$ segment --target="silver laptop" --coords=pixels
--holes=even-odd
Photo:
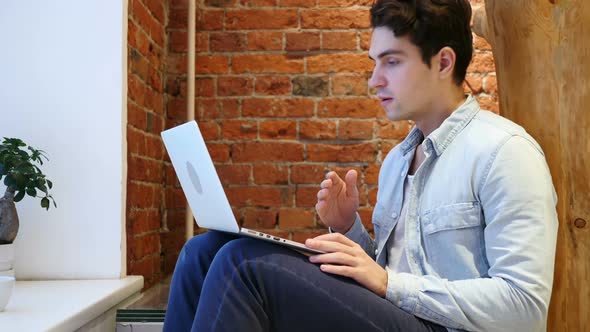
[[[199,227],[250,237],[286,246],[307,253],[325,253],[308,247],[301,243],[241,227],[237,223],[205,144],[204,140],[196,122],[191,121],[162,132],[161,135],[184,193],[197,223]]]

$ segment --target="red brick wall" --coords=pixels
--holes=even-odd
[[[167,0],[129,0],[128,11],[128,114],[127,137],[128,145],[127,214],[127,273],[131,275],[144,275],[147,288],[162,277],[160,234],[161,222],[165,214],[164,189],[164,151],[159,134],[165,128],[165,98],[164,85],[167,44],[166,26],[168,19]]]
[[[378,102],[371,95],[367,83],[372,64],[367,55],[370,38],[368,11],[371,0],[197,0],[196,118],[200,125],[235,214],[242,225],[302,241],[325,231],[315,214],[314,207],[319,183],[327,170],[335,170],[342,175],[352,167],[360,173],[361,216],[368,227],[377,191],[377,177],[380,165],[387,152],[404,138],[410,128],[409,122],[387,122]],[[160,128],[173,126],[185,121],[188,0],[154,1],[130,0],[129,159],[128,226],[129,273],[144,274],[149,283],[172,271],[184,238],[184,213],[186,204],[171,167],[165,159],[158,134]],[[488,44],[476,37],[474,59],[467,78],[466,91],[472,91],[484,106],[497,112],[497,95],[492,53]],[[160,222],[167,222],[169,232],[159,234]],[[158,12],[163,7],[168,19],[160,19]],[[474,6],[483,5],[483,0],[472,0]],[[164,27],[167,32],[166,36],[159,35]],[[148,116],[153,124],[148,128]]]

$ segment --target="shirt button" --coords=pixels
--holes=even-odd
[[[375,249],[375,256],[379,255],[378,254],[378,249]]]
[[[397,216],[398,216],[396,212],[393,212],[392,215],[393,218],[397,218]]]

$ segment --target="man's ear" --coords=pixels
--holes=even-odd
[[[444,79],[451,77],[452,79],[455,64],[456,60],[456,55],[453,49],[449,47],[443,47],[437,55],[438,60],[439,58],[438,64],[439,78]]]

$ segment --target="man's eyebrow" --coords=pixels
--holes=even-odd
[[[395,49],[389,49],[380,53],[377,57],[379,59],[385,56],[393,54],[400,55],[406,55],[406,53],[404,51]],[[372,58],[369,54],[369,58],[374,61],[373,56]]]

